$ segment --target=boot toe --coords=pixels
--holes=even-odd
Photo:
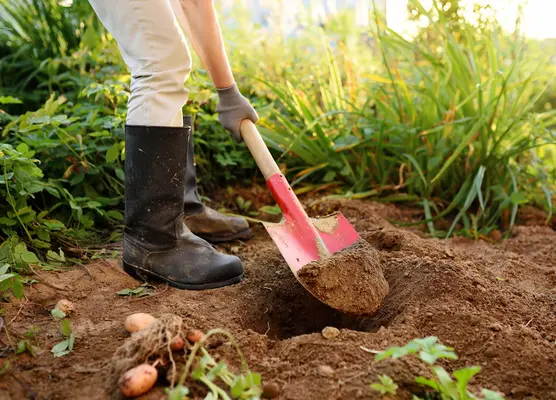
[[[243,278],[244,268],[242,261],[238,257],[225,254],[217,253],[217,259],[210,263],[207,269],[208,270],[206,276],[205,283],[214,284],[222,286],[232,283],[237,283]]]
[[[241,232],[249,229],[250,227],[248,221],[243,218],[237,217],[233,217],[232,223],[233,229],[236,232]]]

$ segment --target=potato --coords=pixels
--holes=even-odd
[[[120,392],[127,397],[137,397],[149,391],[154,385],[158,377],[158,372],[155,367],[148,364],[142,364],[125,372],[120,379]]]
[[[72,314],[75,310],[74,306],[72,302],[66,299],[62,299],[57,302],[57,303],[55,307],[56,308],[62,311],[68,316]]]
[[[182,350],[185,346],[185,342],[183,338],[180,336],[176,336],[171,342],[170,344],[171,350],[176,351]]]
[[[134,333],[139,331],[145,328],[155,321],[155,318],[149,314],[143,313],[137,313],[131,315],[127,317],[124,323],[124,328],[130,333]]]
[[[190,342],[195,343],[199,342],[200,341],[204,338],[204,334],[202,331],[198,330],[193,330],[187,333],[187,338]]]

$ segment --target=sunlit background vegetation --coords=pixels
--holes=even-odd
[[[279,7],[254,15],[250,2],[220,8],[228,50],[241,91],[251,98],[261,117],[259,126],[270,148],[299,194],[396,202],[422,209],[422,225],[431,235],[443,237],[455,234],[478,237],[497,229],[510,232],[520,206],[528,204],[545,210],[549,219],[552,214],[556,176],[556,88],[556,41],[537,34],[526,35],[521,24],[528,8],[515,8],[515,24],[484,2],[435,1],[406,1],[393,20],[386,2],[366,9],[362,24],[361,9],[339,8],[328,14],[299,6],[293,16]],[[122,226],[125,152],[123,131],[130,77],[112,37],[103,29],[86,0],[61,3],[56,0],[0,0],[0,168],[0,265],[9,264],[9,277],[0,282],[0,290],[9,289],[21,294],[24,273],[32,266],[50,267],[68,262],[67,258],[86,260],[97,254],[84,250],[91,244],[118,242]],[[195,114],[197,158],[203,192],[206,197],[227,186],[252,184],[258,170],[245,147],[237,145],[217,122],[215,93],[198,60],[188,85],[192,95],[184,110]],[[256,214],[258,210],[237,208],[229,211]]]

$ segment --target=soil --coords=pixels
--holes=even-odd
[[[357,201],[312,203],[312,215],[329,213],[338,209],[353,223],[363,239],[379,253],[389,292],[374,315],[365,317],[350,316],[330,308],[313,297],[294,277],[264,230],[257,226],[254,238],[245,243],[231,243],[220,249],[242,256],[246,265],[246,279],[238,285],[209,291],[180,291],[159,284],[152,296],[139,298],[118,297],[116,292],[139,284],[121,270],[117,260],[107,260],[62,272],[40,272],[40,283],[27,287],[25,300],[3,304],[5,328],[0,341],[16,344],[31,328],[35,333],[32,342],[43,351],[38,356],[8,354],[0,363],[0,369],[8,359],[10,367],[0,378],[0,399],[108,399],[103,379],[107,362],[128,337],[123,327],[124,318],[133,312],[146,312],[158,316],[169,313],[185,317],[196,329],[225,328],[233,333],[244,353],[250,368],[262,374],[264,381],[279,399],[371,399],[381,397],[368,386],[382,374],[389,374],[399,386],[397,398],[407,399],[421,390],[413,381],[417,375],[427,376],[427,369],[413,358],[376,362],[371,352],[403,344],[416,337],[437,336],[440,342],[455,349],[460,358],[441,365],[451,370],[475,364],[483,369],[470,383],[474,392],[483,387],[502,392],[510,399],[556,399],[556,233],[552,227],[532,224],[516,228],[508,240],[500,242],[474,241],[462,238],[443,241],[426,238],[419,230],[397,229],[389,221],[411,221],[417,216],[414,211],[381,204]],[[49,349],[61,340],[58,323],[50,317],[50,311],[60,298],[71,299],[76,310],[70,321],[76,334],[75,349],[66,356],[55,359]],[[223,345],[212,350],[233,369],[240,365],[233,348]],[[162,382],[142,399],[162,399],[164,395]],[[326,326],[340,329],[339,335],[327,339],[320,333]],[[202,398],[202,387],[192,385],[195,394]]]
[[[360,240],[348,248],[330,256],[304,266],[298,273],[298,279],[307,290],[324,303],[333,308],[347,314],[364,316],[372,315],[377,311],[389,290],[388,283],[384,277],[379,253],[364,240]]]

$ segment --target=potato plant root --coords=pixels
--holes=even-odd
[[[125,317],[136,312],[148,313],[158,318],[167,313],[182,317],[188,329],[177,325],[185,339],[189,329],[207,330],[218,327],[231,331],[244,352],[250,368],[261,373],[267,387],[272,387],[277,399],[292,400],[325,399],[377,399],[381,397],[368,386],[381,374],[389,374],[400,387],[397,398],[408,399],[420,389],[414,382],[415,375],[426,373],[422,365],[410,359],[376,362],[366,349],[377,350],[406,343],[415,337],[438,336],[440,342],[456,349],[460,359],[443,364],[449,370],[478,364],[483,369],[470,383],[474,392],[481,386],[504,392],[509,399],[556,399],[556,251],[556,232],[540,218],[514,229],[510,238],[504,242],[459,238],[443,241],[425,238],[420,232],[393,227],[387,220],[410,221],[420,216],[415,210],[362,201],[325,201],[312,205],[310,215],[324,215],[339,209],[353,223],[363,239],[378,253],[389,291],[374,315],[365,317],[350,316],[326,306],[305,290],[293,275],[264,230],[256,227],[254,238],[244,244],[237,242],[220,247],[222,251],[242,255],[246,265],[246,277],[242,283],[221,289],[204,291],[180,291],[159,284],[153,296],[134,298],[117,296],[115,292],[141,284],[121,271],[117,260],[101,262],[63,272],[41,274],[49,283],[26,286],[26,299],[0,305],[6,310],[3,319],[11,338],[1,331],[0,342],[17,344],[31,328],[37,328],[34,343],[45,351],[36,356],[10,353],[0,360],[0,369],[9,360],[9,370],[0,376],[0,399],[109,399],[103,379],[113,366],[112,358],[131,337],[121,325]],[[78,311],[70,319],[76,338],[73,351],[65,357],[54,358],[48,349],[60,341],[59,323],[50,316],[51,307],[62,297],[70,297]],[[239,362],[233,346],[222,345],[211,350],[237,372]],[[140,399],[164,399],[163,376],[159,374],[158,384]],[[171,330],[163,341],[156,340],[153,349],[163,347],[178,333]],[[206,393],[201,385],[189,384],[196,398],[203,398]],[[340,333],[325,338],[321,332],[326,326],[338,328]],[[137,352],[131,348],[122,353],[122,359],[130,359]],[[185,357],[176,355],[175,361],[182,366]],[[134,366],[146,360],[132,359]]]
[[[159,360],[169,363],[174,362],[170,358],[171,348],[175,338],[183,336],[187,329],[184,321],[180,316],[169,314],[163,314],[143,329],[135,333],[118,347],[111,358],[107,375],[107,389],[115,394],[120,386],[119,381],[126,371],[148,362],[155,363]],[[175,370],[175,364],[169,366]]]

